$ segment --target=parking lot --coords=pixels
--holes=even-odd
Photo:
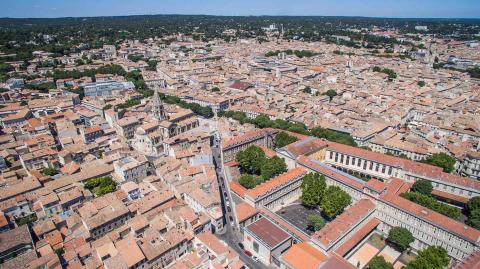
[[[321,216],[320,210],[315,209],[311,209],[304,206],[300,203],[295,203],[279,210],[275,213],[282,217],[296,227],[310,235],[314,232],[306,228],[308,228],[307,216],[313,214]]]

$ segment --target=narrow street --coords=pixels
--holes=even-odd
[[[216,172],[218,180],[222,201],[222,208],[225,220],[225,225],[222,231],[217,231],[217,236],[228,244],[232,248],[239,253],[241,259],[249,268],[262,269],[267,269],[268,267],[259,262],[255,262],[252,258],[246,255],[242,247],[240,247],[241,240],[241,233],[237,224],[234,209],[234,204],[231,196],[227,179],[224,176],[223,165],[221,157],[220,141],[215,138],[213,148],[212,146],[212,151],[214,158],[214,163],[216,167]]]

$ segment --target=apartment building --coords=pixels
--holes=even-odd
[[[273,211],[283,205],[296,200],[301,196],[301,185],[302,179],[307,173],[304,168],[299,167],[290,170],[259,185],[252,189],[247,190],[244,197],[245,201],[250,205],[257,208],[263,206]]]
[[[244,150],[248,147],[252,145],[256,145],[265,147],[269,148],[273,148],[275,135],[280,131],[270,128],[265,128],[248,132],[243,135],[237,136],[228,140],[222,141],[221,147],[223,152],[223,158],[224,162],[235,160],[235,156],[237,152]]]

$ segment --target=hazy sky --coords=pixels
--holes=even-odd
[[[92,16],[130,15],[141,14],[198,14],[221,15],[307,15],[397,17],[460,18],[480,18],[480,0],[0,0],[0,17],[69,17]]]

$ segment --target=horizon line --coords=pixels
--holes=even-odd
[[[160,13],[156,14],[136,14],[114,15],[83,16],[74,16],[44,17],[0,17],[0,19],[58,19],[81,18],[103,18],[124,17],[147,16],[200,16],[223,17],[334,17],[355,18],[388,19],[420,19],[443,20],[480,20],[480,17],[391,17],[373,16],[351,15],[266,15],[268,14],[260,15],[228,15],[206,14],[192,14],[170,13]]]

